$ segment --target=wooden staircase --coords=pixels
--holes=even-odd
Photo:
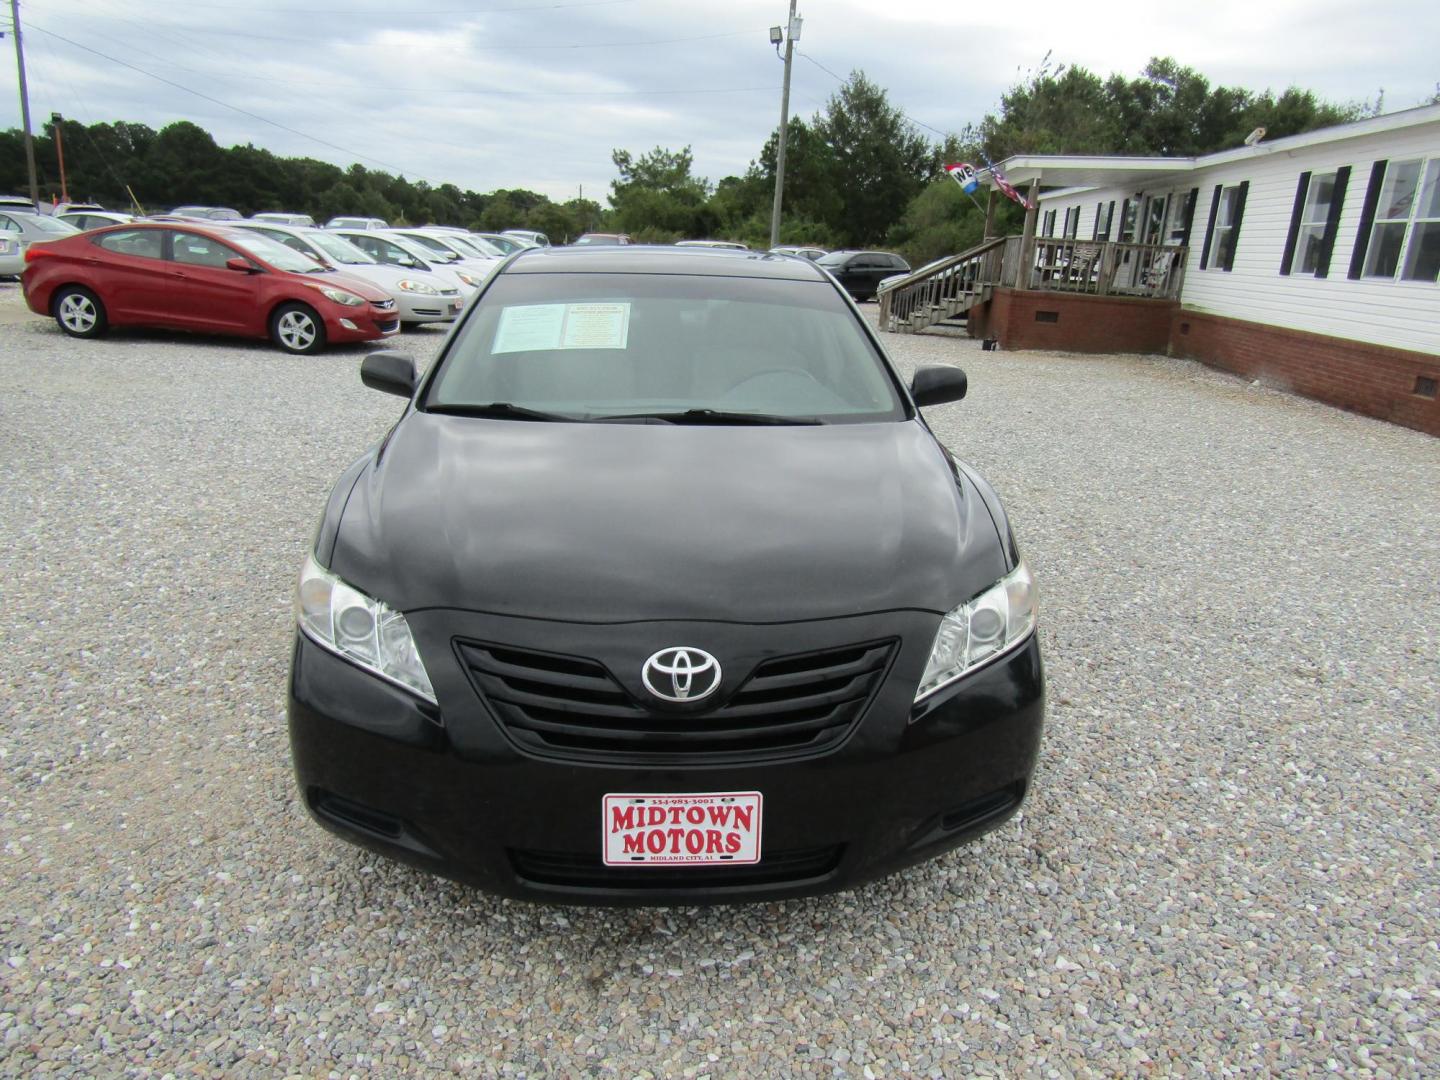
[[[964,316],[973,307],[989,300],[994,288],[1006,280],[1005,273],[1013,270],[1019,254],[1020,236],[1011,236],[987,241],[958,254],[934,261],[904,276],[880,283],[878,294],[880,328],[891,332],[911,333]]]

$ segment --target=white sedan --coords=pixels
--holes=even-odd
[[[77,210],[58,213],[55,219],[67,223],[82,231],[105,227],[116,224],[125,224],[135,220],[134,216],[128,213],[91,209]]]
[[[402,325],[453,321],[463,308],[465,298],[457,285],[420,268],[407,269],[381,263],[335,231],[249,221],[233,223],[232,227],[263,234],[326,265],[330,265],[375,284],[394,296]]]
[[[444,260],[434,252],[402,236],[378,231],[343,229],[329,230],[349,241],[380,263],[409,270],[425,270],[444,280],[455,282],[466,299],[482,285],[488,273],[467,265],[463,267],[455,260]]]
[[[19,276],[23,271],[25,263],[24,254],[17,239],[8,236],[0,233],[0,277],[6,277]]]
[[[459,268],[474,268],[483,276],[495,269],[503,260],[498,253],[490,254],[470,243],[466,234],[427,228],[391,229],[387,235],[401,237],[421,246],[447,262],[458,264]]]

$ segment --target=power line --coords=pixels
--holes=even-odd
[[[101,148],[90,131],[89,125],[77,120],[76,125],[92,148],[103,167],[120,189],[127,188],[124,179],[118,174],[109,158]],[[62,83],[71,101],[77,105],[85,114],[93,115],[85,101],[81,99],[73,84],[58,73],[60,65],[56,64],[56,73],[52,76],[47,76],[47,80],[52,77]],[[45,42],[45,50],[49,58],[53,60],[55,56],[53,43]]]
[[[393,165],[241,108],[110,55],[38,26],[32,25],[32,29],[97,56],[250,118],[296,135],[345,154],[380,165],[398,175],[406,171]],[[419,176],[428,182],[435,183],[431,178]]]
[[[909,123],[935,133],[943,138],[955,137],[956,133],[943,131],[912,117],[901,110],[895,110]],[[812,64],[842,84],[847,83],[847,79],[843,78],[808,54],[798,49],[795,51]]]
[[[191,3],[187,0],[186,7],[214,12],[244,12],[248,14],[293,14],[310,17],[320,14],[376,14],[380,16],[393,16],[395,9],[380,7],[252,7],[247,4],[215,4]],[[421,14],[461,14],[466,17],[481,14],[512,14],[528,12],[557,12],[578,7],[614,7],[618,4],[633,4],[636,0],[584,0],[565,4],[523,4],[517,7],[488,7],[482,10],[471,7],[446,7],[418,12],[405,11],[406,17]]]
[[[389,85],[366,82],[364,89],[383,92],[492,97],[612,98],[616,97],[695,95],[770,92],[774,89],[768,86],[701,88],[692,87],[612,90],[559,91]],[[335,79],[277,79],[271,76],[209,71],[202,71],[171,63],[171,70],[187,72],[208,78],[253,81],[275,86],[336,86]],[[171,81],[127,62],[116,59],[82,44],[36,27],[41,32],[165,82]],[[170,83],[202,97],[206,95],[177,83]],[[256,118],[280,127],[285,126],[256,115]],[[226,107],[244,112],[216,99],[209,98]],[[146,53],[158,59],[166,59],[154,53]]]
[[[631,48],[716,40],[764,33],[765,27],[754,27],[720,33],[638,41],[587,42],[560,44],[476,45],[423,45],[428,50],[466,52],[575,51],[588,49]],[[252,40],[299,43],[294,35],[263,35],[217,28],[213,29],[188,26],[168,26],[171,32],[179,34],[201,34]],[[348,48],[395,50],[402,47],[392,43],[339,41]],[[113,14],[105,17],[134,23],[125,17]]]

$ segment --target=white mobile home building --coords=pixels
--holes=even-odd
[[[1015,156],[1000,164],[1012,184],[1040,183],[1036,232],[1042,250],[1047,238],[1183,248],[1183,270],[1168,348],[1242,374],[1284,384],[1302,393],[1440,435],[1440,106],[1428,106],[1193,158]]]

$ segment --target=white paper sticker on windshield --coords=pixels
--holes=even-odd
[[[549,304],[506,307],[502,310],[492,350],[492,354],[559,349],[566,311],[565,304]]]
[[[627,349],[630,304],[624,302],[598,303],[530,305],[506,307],[502,310],[491,354],[566,349]]]
[[[626,349],[628,339],[630,303],[582,303],[567,305],[566,315],[561,347],[567,349]]]

